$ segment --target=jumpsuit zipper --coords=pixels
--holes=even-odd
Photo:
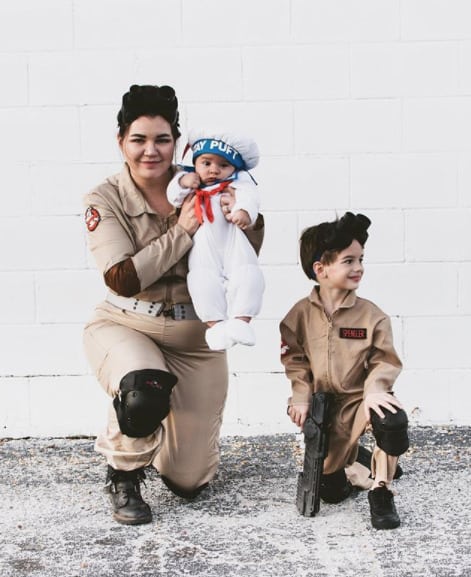
[[[169,283],[166,283],[166,288],[165,293],[164,304],[166,307],[169,303],[170,296],[169,291]],[[169,218],[171,217],[166,217],[164,220],[164,234],[168,232],[169,228]]]
[[[332,353],[331,355],[332,330],[333,326],[332,319],[333,315],[329,317],[326,313],[326,315],[328,326],[327,349],[327,381],[330,390],[332,388],[331,377],[331,361]]]

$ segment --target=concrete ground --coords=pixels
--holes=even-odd
[[[358,493],[340,505],[322,505],[315,519],[298,516],[294,503],[296,472],[301,455],[298,436],[292,435],[222,438],[222,464],[217,478],[194,502],[187,502],[171,494],[163,485],[154,470],[150,471],[142,493],[153,509],[155,520],[149,525],[130,527],[119,525],[112,520],[106,496],[102,492],[105,468],[102,458],[94,453],[92,439],[32,439],[0,441],[0,577],[183,577],[252,577],[432,577],[471,576],[470,484],[471,480],[471,428],[420,428],[411,430],[411,450],[401,459],[405,474],[395,484],[396,504],[402,523],[399,529],[379,532],[371,527],[366,493]]]

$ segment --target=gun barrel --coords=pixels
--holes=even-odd
[[[309,414],[305,422],[303,429],[305,445],[304,463],[303,470],[298,476],[296,502],[298,511],[305,516],[314,516],[320,509],[320,486],[323,469],[323,462],[328,450],[328,436],[327,431],[331,394],[320,392],[312,395],[312,403]]]

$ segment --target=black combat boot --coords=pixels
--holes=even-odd
[[[140,482],[145,479],[145,474],[142,468],[130,471],[115,470],[110,466],[108,466],[107,476],[105,488],[105,492],[109,494],[110,499],[113,509],[113,516],[115,520],[122,524],[135,525],[149,523],[152,521],[152,514],[149,506],[142,498],[140,490]]]
[[[398,527],[400,524],[400,520],[395,507],[393,494],[386,486],[382,485],[368,492],[368,499],[370,506],[371,519],[373,527],[377,529],[392,529]]]
[[[331,474],[323,474],[321,477],[321,481],[319,493],[322,500],[327,503],[333,503],[331,504],[339,503],[347,498],[352,493],[352,486],[346,477],[345,471],[343,468]]]

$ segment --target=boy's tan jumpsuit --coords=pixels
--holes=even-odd
[[[87,357],[101,385],[112,398],[117,394],[122,377],[129,372],[142,369],[160,369],[176,374],[178,381],[172,392],[170,414],[156,432],[144,438],[131,438],[121,433],[114,408],[110,405],[107,429],[97,437],[96,450],[106,456],[108,463],[116,469],[129,470],[152,464],[164,475],[183,489],[192,490],[210,480],[214,475],[219,462],[219,434],[227,391],[228,372],[225,352],[209,351],[204,338],[206,327],[200,320],[176,320],[162,314],[158,316],[131,312],[104,301],[98,306],[92,319],[85,327],[84,344]],[[163,219],[151,209],[133,182],[126,164],[121,173],[108,179],[85,197],[88,218],[94,219],[87,227],[88,244],[102,275],[114,265],[131,257],[140,282],[141,292],[130,298],[157,304],[155,308],[191,302],[186,285],[187,255],[193,240],[177,222],[176,212]],[[262,229],[248,234],[256,249],[260,248],[263,236]]]
[[[363,399],[370,392],[390,392],[402,366],[393,345],[392,331],[389,317],[370,301],[357,297],[354,291],[349,293],[341,307],[329,319],[326,315],[316,286],[310,295],[294,305],[280,324],[282,342],[281,359],[292,385],[292,396],[288,401],[290,405],[309,404],[312,393],[318,391],[333,392],[335,396],[329,441],[329,451],[324,463],[324,473],[328,474],[354,464],[357,455],[359,438],[365,431],[368,425],[364,412]],[[389,456],[376,446],[373,452],[372,472],[376,479],[391,483],[397,464],[397,457]],[[351,478],[353,484],[363,485],[363,481],[357,483]]]

